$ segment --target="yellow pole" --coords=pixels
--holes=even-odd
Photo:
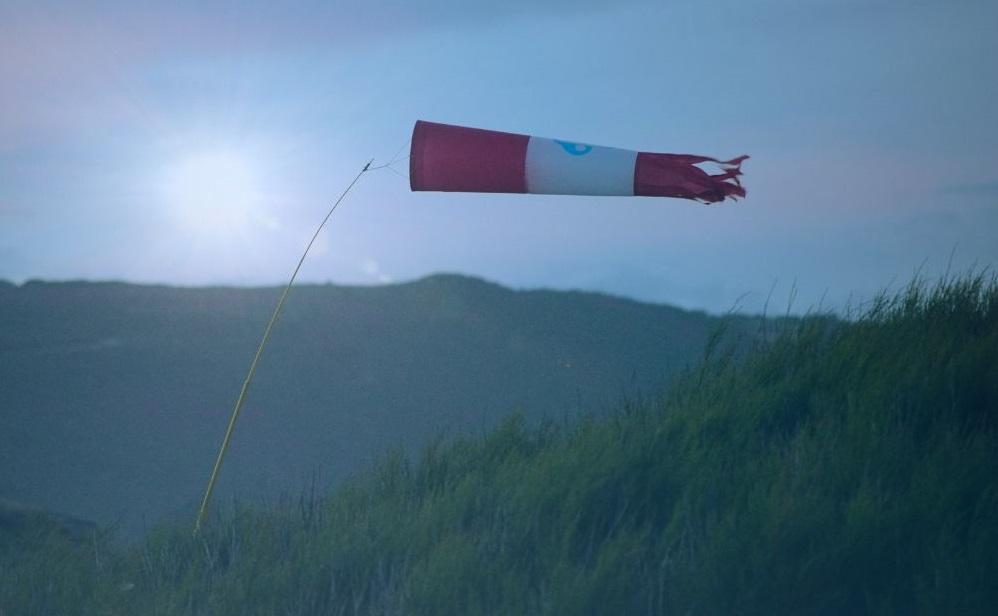
[[[312,236],[296,266],[270,318],[243,383],[232,413],[197,515],[193,531],[194,535],[198,534],[208,507],[225,455],[229,446],[236,422],[241,411],[248,389],[256,370],[258,364],[276,321],[300,269],[308,253],[319,234],[337,207],[364,173],[369,171],[373,158],[363,167],[334,203]]]

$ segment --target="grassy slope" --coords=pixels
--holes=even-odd
[[[998,603],[998,291],[992,279],[953,282],[928,293],[917,286],[896,298],[879,300],[865,317],[842,328],[815,319],[738,363],[719,352],[680,380],[665,400],[627,404],[615,415],[565,428],[528,429],[515,417],[485,438],[438,444],[411,463],[398,454],[326,499],[290,499],[266,509],[241,508],[194,541],[187,527],[160,527],[142,545],[118,549],[99,541],[82,545],[53,543],[29,557],[0,558],[0,610],[12,614],[97,613],[191,614],[444,613],[982,613]]]
[[[370,287],[303,285],[294,290],[261,363],[218,490],[222,498],[273,498],[289,485],[296,491],[315,468],[328,486],[366,467],[390,446],[403,442],[413,452],[445,430],[452,436],[490,431],[514,409],[522,409],[529,422],[575,413],[580,407],[596,407],[618,398],[620,390],[655,390],[696,358],[721,319],[704,314],[590,293],[513,290],[465,276],[438,275],[407,283]],[[133,536],[141,535],[143,517],[151,523],[197,503],[248,364],[280,290],[276,288],[183,288],[112,283],[38,283],[0,287],[0,497],[107,523],[121,518]],[[731,333],[746,336],[759,329],[756,318],[731,319]]]

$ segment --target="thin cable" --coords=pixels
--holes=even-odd
[[[400,172],[396,169],[393,167],[388,167],[387,170],[393,173],[399,177],[400,178],[406,181],[409,181],[409,176]]]
[[[336,209],[363,174],[370,169],[374,159],[371,159],[361,170],[336,200],[312,236],[296,266],[280,298],[268,323],[244,381],[231,416],[199,509],[193,532],[196,536],[199,532],[221,467],[231,439],[237,419],[240,413],[249,387],[266,344],[287,297],[307,255],[319,234]]]
[[[405,141],[399,148],[390,160],[389,165],[393,164],[399,160],[398,157],[411,142],[411,137]]]
[[[372,167],[368,170],[378,170],[387,168],[392,169],[394,165],[410,158],[410,156],[406,156],[401,158],[394,158],[387,163]]]

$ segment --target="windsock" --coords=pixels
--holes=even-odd
[[[582,195],[675,197],[707,203],[721,202],[727,198],[745,197],[746,193],[739,180],[741,164],[748,155],[725,161],[703,156],[644,152],[430,122],[419,120],[415,125],[411,142],[410,163],[410,186],[413,191],[477,192]]]

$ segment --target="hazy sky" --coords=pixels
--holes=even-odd
[[[410,193],[406,179],[384,170],[366,175],[337,213],[302,273],[302,280],[362,283],[407,279],[438,271],[465,272],[520,287],[586,288],[721,312],[736,303],[756,310],[776,282],[774,301],[783,303],[796,280],[799,308],[865,298],[881,287],[903,284],[917,269],[932,275],[946,267],[998,266],[998,3],[991,0],[679,0],[650,2],[393,0],[301,3],[166,3],[106,2],[53,4],[0,0],[0,279],[85,278],[192,284],[276,284],[285,280],[312,231],[333,199],[369,157],[387,160],[407,141],[416,118],[643,150],[753,156],[745,165],[748,200],[708,207],[681,200]]]

